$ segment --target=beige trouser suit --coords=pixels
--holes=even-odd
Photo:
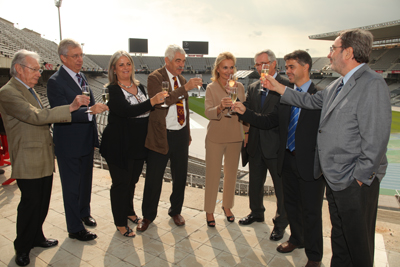
[[[247,131],[249,127],[242,125],[237,116],[233,114],[231,118],[225,116],[228,110],[226,109],[217,116],[217,107],[221,104],[221,99],[228,96],[224,88],[222,88],[216,80],[207,86],[205,101],[205,114],[210,121],[207,128],[207,132],[205,144],[206,150],[206,181],[204,209],[207,213],[214,213],[217,196],[223,157],[224,157],[224,173],[223,196],[223,207],[229,209],[233,208],[234,200],[234,196],[240,152],[244,134],[243,131]],[[244,86],[238,82],[238,98],[241,102],[245,100]]]

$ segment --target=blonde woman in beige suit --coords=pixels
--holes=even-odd
[[[224,157],[224,175],[222,208],[229,222],[233,222],[235,218],[231,211],[234,203],[234,195],[240,151],[245,131],[249,130],[247,126],[242,125],[235,113],[230,117],[225,116],[232,102],[226,89],[228,80],[236,71],[235,64],[237,59],[229,52],[220,53],[216,60],[212,73],[212,83],[207,86],[205,101],[205,114],[210,121],[207,128],[206,142],[206,182],[204,208],[206,215],[207,225],[210,227],[215,227],[214,213],[220,179],[220,173],[222,165],[222,160]],[[245,97],[244,87],[241,83],[237,82],[238,88],[238,99],[244,101]]]

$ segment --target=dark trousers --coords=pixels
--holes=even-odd
[[[90,207],[92,183],[93,165],[93,151],[91,154],[76,158],[70,158],[61,156],[57,156],[57,160],[59,169],[62,186],[64,206],[66,217],[67,229],[69,233],[75,233],[85,229],[85,228],[80,218],[90,216]]]
[[[110,198],[112,211],[114,219],[115,226],[127,226],[127,217],[130,216],[136,215],[134,210],[133,201],[136,184],[137,183],[142,171],[144,163],[144,160],[127,159],[127,166],[124,168],[120,168],[118,165],[108,164],[109,169],[112,180],[112,183],[110,191]]]
[[[171,205],[168,214],[173,216],[181,213],[184,197],[187,176],[188,160],[188,152],[189,138],[187,126],[178,131],[168,131],[167,135],[169,150],[166,155],[150,150],[148,154],[145,184],[142,206],[143,217],[151,221],[152,221],[156,218],[159,199],[161,194],[164,172],[169,159],[173,185],[172,192],[170,198]]]
[[[374,180],[370,186],[365,185],[359,186],[356,180],[346,189],[339,191],[333,191],[327,186],[326,194],[328,201],[332,227],[331,240],[333,257],[332,255],[331,267],[372,267],[374,262],[374,242],[378,200],[379,196],[379,187],[380,183],[378,179],[374,177]]]
[[[256,153],[253,157],[249,155],[249,193],[250,207],[252,215],[256,217],[260,217],[264,218],[265,208],[263,204],[264,183],[265,183],[267,174],[267,170],[269,170],[273,181],[275,193],[277,200],[277,207],[276,214],[273,220],[275,226],[283,230],[287,227],[288,223],[287,215],[285,210],[284,203],[282,179],[278,174],[277,169],[277,159],[267,159],[264,157],[260,148],[258,148]]]
[[[322,216],[322,209],[323,197],[325,186],[325,180],[321,177],[316,180],[312,177],[301,177],[299,173],[295,156],[286,151],[283,164],[282,175],[284,198],[285,207],[287,212],[291,233],[289,240],[292,244],[305,247],[305,252],[309,260],[314,261],[321,261],[323,254],[323,239]],[[307,178],[307,181],[303,179]]]
[[[36,179],[16,179],[19,188],[21,192],[21,199],[18,208],[16,228],[17,228],[17,236],[14,242],[14,247],[17,253],[29,253],[32,248],[45,240],[42,227],[48,212],[52,189],[53,175]]]

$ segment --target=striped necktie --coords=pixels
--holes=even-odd
[[[181,99],[176,103],[177,111],[177,119],[179,124],[182,125],[183,125],[185,121],[185,117],[183,104],[183,100]],[[174,83],[174,90],[176,90],[179,86],[178,87],[178,82],[176,76],[173,77]]]
[[[43,107],[36,95],[32,88],[29,88],[29,90],[36,100],[41,108],[42,110],[43,108]]]
[[[77,72],[76,76],[81,87],[82,89],[82,86],[87,85],[86,80],[78,73]]]
[[[342,80],[338,87],[337,87],[334,98],[332,99],[335,99],[343,87],[344,85],[343,80]]]
[[[294,106],[292,106],[291,109],[291,113],[289,125],[288,130],[287,147],[291,152],[295,150],[295,134],[297,126],[300,110],[298,107]],[[302,89],[300,88],[296,88],[297,91],[302,92]]]

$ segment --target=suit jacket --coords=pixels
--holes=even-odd
[[[299,173],[302,179],[306,181],[314,181],[314,162],[318,129],[321,111],[319,110],[315,110],[301,109],[300,115],[297,126],[295,135],[296,145],[295,149],[296,153],[295,157]],[[274,111],[267,115],[259,114],[247,109],[245,113],[240,117],[244,120],[255,126],[261,129],[269,129],[278,126],[280,135],[278,158],[278,172],[281,176],[287,143],[288,130],[291,113],[291,105],[277,103],[274,109]],[[307,92],[311,95],[317,93],[317,88],[312,82]],[[315,178],[321,177],[318,174]]]
[[[62,124],[57,123],[54,125],[53,138],[55,145],[55,152],[56,156],[61,155],[65,157],[78,157],[87,155],[93,152],[94,146],[99,147],[96,118],[93,114],[93,120],[89,122],[86,106],[82,106],[77,110],[71,113],[73,122]],[[72,103],[76,96],[82,94],[82,90],[64,68],[60,66],[60,69],[49,78],[47,85],[47,94],[51,107],[55,107]],[[93,94],[90,90],[90,105],[94,105],[95,102]],[[81,73],[85,80],[87,78]]]
[[[132,105],[127,101],[119,85],[108,85],[110,99],[108,103],[109,110],[108,123],[102,135],[102,140],[100,150],[103,157],[110,163],[121,166],[119,168],[127,168],[127,158],[142,159],[147,156],[147,150],[144,146],[147,133],[148,123],[148,118],[134,118],[152,109],[150,99],[138,104]],[[147,95],[142,85],[139,85],[137,90],[141,90],[145,95]]]
[[[345,189],[356,179],[369,186],[375,177],[381,180],[386,172],[387,164],[386,151],[391,129],[391,112],[389,90],[383,78],[372,70],[365,64],[353,74],[335,99],[336,89],[343,79],[339,78],[333,82],[324,90],[312,95],[286,90],[282,97],[281,102],[311,109],[322,109],[317,141],[318,148],[315,159],[314,174],[320,173],[320,167],[331,189],[337,191]]]
[[[69,106],[62,106],[52,109],[41,109],[37,101],[27,88],[20,82],[13,77],[9,82],[0,89],[0,109],[7,134],[10,158],[12,163],[12,171],[11,178],[18,179],[32,179],[50,176],[54,170],[54,151],[52,138],[49,129],[51,123],[60,122],[71,122],[71,114],[69,110]]]
[[[154,106],[155,109],[151,111],[149,119],[148,132],[145,144],[146,148],[165,155],[168,153],[169,149],[167,137],[166,118],[169,108],[162,108],[160,103]],[[167,97],[165,103],[169,106],[178,102],[180,96],[184,96],[186,113],[187,117],[185,118],[190,140],[190,134],[188,94],[184,87],[186,80],[181,74],[178,77],[181,86],[174,91],[170,83],[169,92],[169,97]],[[148,81],[147,86],[149,97],[150,98],[162,91],[162,81],[170,81],[165,66],[152,72],[148,77]]]
[[[279,141],[280,137],[278,127],[266,130],[261,129],[255,125],[251,125],[249,131],[248,141],[247,148],[247,153],[253,157],[254,157],[258,147],[260,147],[264,157],[270,159],[277,158],[279,146]],[[259,88],[260,88],[260,81],[256,81],[250,85],[247,91],[246,101],[243,103],[247,108],[259,113],[263,114],[267,114],[273,111],[275,106],[280,100],[280,96],[277,92],[269,91],[263,106],[261,108],[261,100]],[[276,80],[285,85],[293,88],[293,84],[290,84],[289,80],[277,74]]]

